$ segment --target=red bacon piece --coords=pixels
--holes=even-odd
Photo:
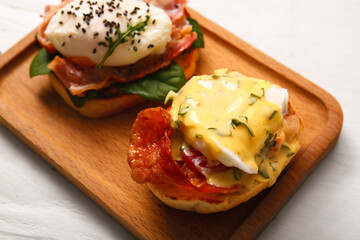
[[[128,162],[132,171],[132,177],[136,182],[141,183],[149,182],[154,184],[169,183],[173,183],[187,187],[192,187],[185,175],[181,170],[179,166],[172,157],[170,146],[170,136],[173,130],[170,125],[170,113],[159,107],[157,108],[148,109],[139,113],[132,129],[128,157]]]
[[[213,186],[207,183],[205,177],[196,169],[195,165],[191,165],[190,158],[180,164],[173,159],[170,148],[170,139],[173,132],[170,123],[170,113],[166,110],[159,107],[157,108],[147,109],[139,113],[131,132],[131,136],[128,159],[129,164],[132,171],[132,177],[137,183],[169,184],[177,185],[187,189],[195,189],[201,192],[208,193],[231,193],[239,191],[242,185],[237,185],[230,188],[221,188]],[[219,166],[216,170],[220,170]]]

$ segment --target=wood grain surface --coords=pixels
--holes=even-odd
[[[127,163],[127,150],[129,139],[129,132],[138,112],[142,109],[159,103],[146,103],[138,107],[109,118],[94,120],[82,117],[68,107],[50,87],[47,76],[40,76],[32,79],[28,76],[31,60],[40,48],[34,41],[34,31],[28,35],[11,49],[0,57],[0,122],[21,139],[56,169],[139,238],[146,239],[251,239],[256,237],[286,203],[307,177],[335,145],[342,127],[343,115],[339,104],[332,96],[314,84],[290,70],[215,24],[206,19],[189,8],[191,16],[197,19],[203,28],[206,46],[202,51],[196,74],[211,74],[214,69],[226,67],[233,70],[237,70],[246,75],[268,80],[287,88],[290,94],[290,100],[304,123],[303,143],[300,151],[275,185],[249,201],[227,212],[205,215],[180,211],[167,207],[154,197],[145,186],[136,184],[130,177],[130,172]]]

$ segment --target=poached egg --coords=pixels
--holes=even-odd
[[[64,56],[70,58],[85,57],[95,64],[99,64],[109,49],[109,40],[110,36],[115,42],[118,38],[118,34],[115,28],[117,26],[122,34],[126,32],[129,25],[134,26],[139,23],[145,21],[147,16],[150,18],[144,32],[139,32],[127,42],[118,45],[113,53],[106,61],[104,66],[123,66],[132,64],[147,56],[154,54],[160,54],[164,53],[167,43],[171,40],[172,24],[171,20],[164,10],[142,1],[134,0],[104,0],[90,1],[76,0],[71,2],[57,12],[50,21],[45,32],[46,36],[58,51]]]
[[[212,75],[205,75],[194,77],[177,93],[172,92],[168,94],[167,100],[172,99],[171,115],[173,128],[178,129],[182,134],[184,141],[207,157],[210,165],[216,165],[220,162],[225,166],[237,168],[248,174],[257,174],[260,163],[256,156],[261,157],[261,150],[269,137],[269,133],[274,135],[282,125],[284,116],[288,111],[288,94],[287,90],[269,82],[245,76],[236,71],[230,72],[226,69],[219,69]]]

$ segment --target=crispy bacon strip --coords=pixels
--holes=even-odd
[[[170,113],[159,107],[158,108],[148,109],[139,113],[132,129],[128,157],[128,162],[132,171],[132,177],[136,182],[141,183],[149,182],[154,184],[173,183],[191,188],[191,184],[186,178],[185,174],[181,171],[179,166],[172,157],[170,146],[170,138],[169,138],[173,131],[170,125]]]
[[[242,185],[237,185],[230,188],[221,188],[213,186],[207,183],[205,178],[200,172],[193,169],[183,162],[181,166],[173,159],[170,148],[170,138],[173,132],[170,123],[170,113],[166,110],[159,107],[157,108],[147,109],[139,113],[131,132],[131,136],[128,159],[128,162],[132,171],[132,177],[137,183],[168,184],[177,185],[183,188],[190,189],[194,189],[201,192],[208,193],[231,193],[239,191]]]
[[[75,59],[69,59],[57,57],[47,66],[52,70],[60,80],[65,87],[74,95],[82,95],[85,91],[93,89],[97,90],[108,86],[115,82],[126,82],[141,78],[162,68],[170,64],[173,59],[191,46],[191,45],[197,38],[197,34],[192,32],[192,26],[187,23],[185,10],[186,0],[174,0],[163,7],[157,0],[146,0],[146,2],[155,4],[159,7],[164,9],[172,21],[173,25],[171,40],[167,45],[165,53],[161,55],[151,55],[131,65],[119,67],[105,67],[99,71],[95,66],[89,66],[88,62],[83,64]],[[46,37],[44,33],[49,22],[52,17],[60,8],[73,0],[65,0],[62,4],[51,9],[40,27],[38,34],[38,40],[42,46],[52,53],[56,53],[56,50]]]

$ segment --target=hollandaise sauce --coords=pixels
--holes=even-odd
[[[230,72],[226,69],[219,69],[212,75],[205,75],[193,77],[177,94],[172,92],[168,94],[167,100],[172,100],[171,114],[173,127],[177,132],[173,138],[172,152],[175,159],[179,159],[179,152],[185,149],[184,143],[199,151],[208,159],[209,165],[215,165],[219,162],[226,166],[231,168],[223,172],[205,172],[208,183],[220,187],[230,187],[239,183],[249,187],[256,181],[263,182],[278,176],[286,163],[299,148],[299,143],[296,139],[288,138],[282,139],[282,145],[273,151],[279,137],[283,132],[284,116],[287,112],[288,100],[287,90],[269,82],[245,76],[236,71]]]

